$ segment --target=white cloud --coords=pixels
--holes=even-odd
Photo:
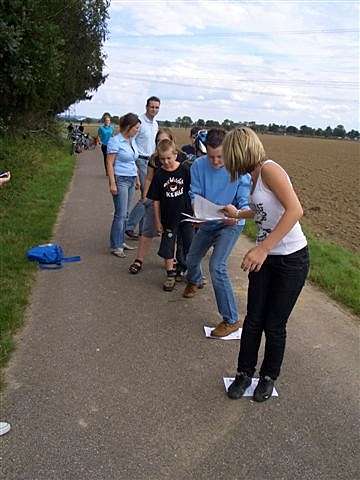
[[[339,2],[299,2],[295,1],[251,2],[216,2],[208,0],[188,1],[111,1],[111,39],[106,43],[108,80],[101,86],[91,102],[80,102],[78,112],[99,116],[106,109],[118,114],[128,111],[143,112],[145,97],[155,94],[163,99],[160,117],[172,119],[180,115],[216,119],[231,118],[235,120],[244,115],[259,122],[298,123],[304,124],[313,120],[318,127],[332,115],[333,123],[342,123],[348,128],[356,127],[358,92],[353,88],[358,80],[358,40],[356,35],[339,33],[340,28],[357,29],[358,10],[353,3],[344,6]],[[328,31],[329,33],[307,35],[302,31]]]

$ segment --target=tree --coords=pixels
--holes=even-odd
[[[286,128],[286,132],[287,134],[294,135],[298,133],[298,128],[294,126],[291,125]]]
[[[347,136],[352,139],[358,139],[359,137],[359,132],[356,130],[353,129],[347,133]]]
[[[234,128],[234,122],[232,120],[226,119],[222,122],[221,126],[225,129],[228,130],[232,130],[230,129]]]
[[[317,128],[319,129],[316,129],[315,134],[315,136],[320,136],[318,137],[323,136],[324,136],[325,133],[324,132],[321,128]]]
[[[187,116],[183,116],[181,120],[181,126],[184,128],[189,128],[191,127],[193,123],[191,117]]]
[[[181,117],[177,117],[175,121],[175,126],[177,127],[181,127],[182,125],[182,119]]]
[[[327,126],[325,130],[325,137],[327,137],[328,138],[332,136],[332,128],[329,126]]]
[[[300,133],[307,136],[315,134],[314,133],[314,129],[311,127],[306,126],[308,125],[302,125],[300,128]]]
[[[346,133],[345,129],[343,125],[336,125],[338,126],[334,128],[333,132],[333,136],[336,137],[344,138],[346,134]]]
[[[205,123],[206,128],[208,128],[219,127],[220,125],[221,124],[217,121],[211,120],[207,120]]]
[[[268,129],[268,131],[274,133],[278,133],[279,129],[279,126],[277,124],[271,123],[273,124],[269,124]]]
[[[205,127],[205,120],[203,119],[198,119],[196,123],[197,126],[201,127]]]
[[[103,73],[105,56],[102,52],[102,44],[106,37],[109,0],[26,0],[14,0],[0,3],[0,59],[1,63],[0,80],[0,116],[3,122],[15,125],[17,121],[31,125],[42,125],[77,101],[91,98],[91,92],[96,90],[105,80]]]

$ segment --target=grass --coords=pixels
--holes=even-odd
[[[342,247],[316,238],[308,229],[303,227],[308,240],[310,256],[310,265],[309,280],[323,289],[330,297],[346,306],[356,315],[360,315],[360,254],[353,253]],[[256,236],[256,227],[253,221],[247,221],[245,229],[245,234],[254,240]]]
[[[31,138],[25,139],[17,137],[9,139],[0,138],[0,170],[10,170],[12,177],[9,183],[2,187],[0,191],[1,208],[0,213],[1,234],[0,243],[0,267],[1,277],[0,300],[0,367],[5,364],[14,345],[12,338],[13,334],[22,324],[36,266],[26,260],[25,255],[27,249],[31,246],[49,241],[57,215],[59,207],[62,201],[72,175],[74,166],[74,158],[69,155],[69,145],[44,137]]]

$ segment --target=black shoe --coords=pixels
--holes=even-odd
[[[126,230],[125,233],[130,239],[134,240],[138,240],[139,237],[140,236],[133,231],[131,230]]]
[[[274,385],[274,380],[268,376],[264,376],[264,377],[261,376],[258,383],[257,387],[255,388],[253,397],[254,401],[261,402],[265,401],[271,397],[273,391]]]
[[[234,381],[230,386],[227,393],[229,398],[233,399],[237,399],[241,398],[244,394],[247,388],[251,385],[252,381],[252,378],[247,375],[246,374],[241,372],[242,373],[237,374]]]

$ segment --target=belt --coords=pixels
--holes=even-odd
[[[139,155],[139,157],[138,158],[146,160],[149,160],[150,157],[149,156]]]

